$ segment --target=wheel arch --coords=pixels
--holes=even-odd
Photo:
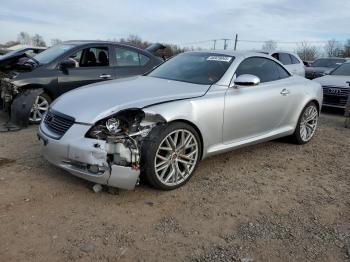
[[[50,97],[52,101],[54,100],[53,97],[52,91],[51,93],[50,90],[43,85],[33,84],[29,84],[27,85],[21,87],[21,88],[23,91],[24,92],[28,90],[37,89],[43,89],[44,93],[45,93]]]
[[[308,104],[312,102],[316,104],[318,112],[319,115],[321,111],[321,106],[318,100],[317,99],[313,99],[309,101],[304,107]]]
[[[177,123],[181,122],[179,123],[185,123],[189,125],[193,128],[194,128],[198,135],[199,136],[202,150],[201,151],[200,159],[202,159],[203,155],[204,148],[202,147],[204,147],[204,143],[203,136],[200,130],[197,125],[190,121],[185,119],[176,119],[171,121],[167,123],[169,124],[178,122]]]

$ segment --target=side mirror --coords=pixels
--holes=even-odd
[[[254,75],[246,74],[245,74],[238,76],[234,81],[234,85],[230,87],[241,86],[255,86],[259,84],[260,84],[260,78]]]
[[[66,59],[62,61],[59,65],[59,69],[63,71],[64,70],[71,68],[75,68],[76,66],[76,62],[72,59]]]

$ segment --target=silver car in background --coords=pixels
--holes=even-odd
[[[56,100],[51,106],[40,126],[38,135],[43,145],[43,154],[47,160],[77,176],[93,182],[119,188],[133,189],[142,174],[156,189],[169,190],[182,186],[189,180],[201,159],[244,146],[289,135],[296,144],[303,144],[309,142],[315,133],[322,99],[322,89],[320,84],[289,73],[280,62],[270,56],[253,52],[213,51],[183,53],[172,58],[144,76],[109,81],[90,85],[68,92]]]
[[[323,106],[341,108],[345,109],[350,92],[350,61],[342,64],[332,71],[327,75],[312,80],[321,84],[323,88],[324,99],[323,100]]]

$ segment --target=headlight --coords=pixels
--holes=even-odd
[[[118,119],[114,118],[109,118],[106,122],[106,127],[111,134],[116,134],[121,131],[120,126],[120,121]]]

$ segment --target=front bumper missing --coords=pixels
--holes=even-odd
[[[41,123],[38,133],[38,137],[42,142],[42,149],[43,155],[50,163],[67,171],[76,176],[92,182],[118,188],[130,190],[134,189],[139,179],[140,171],[128,167],[116,165],[109,165],[107,161],[107,154],[105,150],[106,142],[100,140],[85,138],[84,134],[90,129],[91,125],[73,124],[71,127],[59,140],[54,138],[55,136],[51,131],[47,129],[43,123]],[[89,168],[90,166],[98,167],[97,172],[91,172]]]

